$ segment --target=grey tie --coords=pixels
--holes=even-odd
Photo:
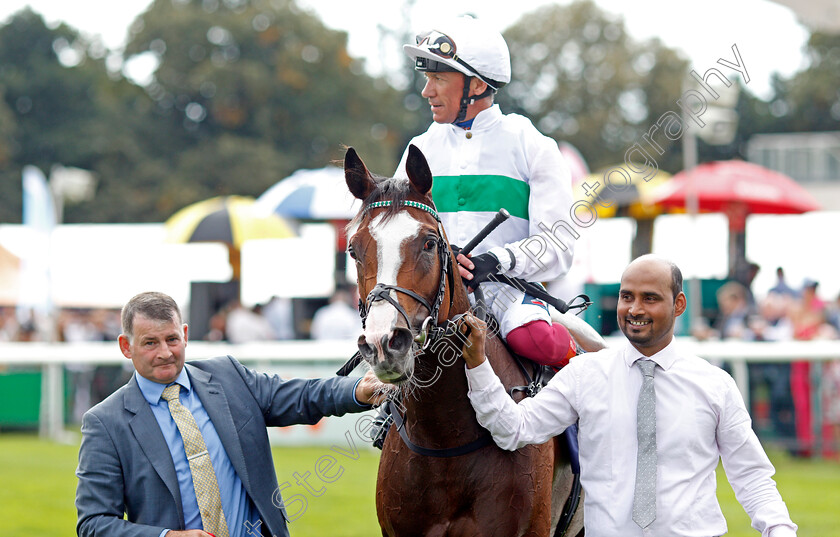
[[[637,410],[637,434],[638,444],[637,465],[633,509],[633,519],[642,529],[648,526],[656,519],[656,487],[657,465],[656,427],[654,376],[655,362],[642,359],[636,362],[642,372],[643,380],[639,395]]]

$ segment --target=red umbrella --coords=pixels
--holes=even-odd
[[[711,212],[729,212],[733,205],[741,205],[747,214],[797,214],[820,209],[819,205],[809,193],[792,179],[782,174],[752,163],[737,160],[711,162],[700,164],[691,170],[680,172],[656,191],[652,197],[654,203],[672,207],[684,207],[690,186],[693,186],[697,197],[699,210]]]
[[[819,204],[806,190],[788,176],[752,163],[738,160],[703,163],[690,170],[679,173],[652,193],[652,203],[668,207],[685,207],[688,195],[693,191],[696,196],[698,210],[708,212],[721,212],[727,214],[730,230],[730,277],[749,285],[749,269],[745,256],[745,225],[747,214],[797,214],[820,209]]]

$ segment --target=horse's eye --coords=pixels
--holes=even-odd
[[[355,251],[352,246],[348,246],[347,251],[351,258],[355,260],[357,259]]]
[[[434,250],[437,244],[437,240],[435,239],[431,239],[431,238],[426,240],[424,244],[424,249],[425,251],[429,251]]]

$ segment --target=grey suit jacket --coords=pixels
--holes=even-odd
[[[76,506],[78,511],[77,532],[79,536],[140,536],[157,537],[164,528],[176,530],[184,529],[184,514],[173,460],[157,422],[134,377],[129,382],[84,415],[77,478]],[[244,367],[230,355],[185,364],[192,385],[217,431],[228,457],[262,519],[263,535],[288,536],[286,517],[274,469],[266,427],[316,423],[324,416],[364,411],[367,407],[355,403],[354,386],[357,379],[338,377],[326,379],[283,379],[258,373]]]

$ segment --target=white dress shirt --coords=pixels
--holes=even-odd
[[[356,340],[362,332],[361,319],[358,310],[343,302],[334,302],[318,309],[314,314],[310,331],[312,339],[319,340]]]
[[[657,363],[654,379],[656,398],[656,426],[658,459],[656,520],[644,531],[631,520],[637,455],[636,408],[643,375],[633,363],[643,355],[628,343],[594,353],[577,356],[536,396],[515,404],[505,391],[488,362],[467,371],[470,398],[480,423],[491,432],[497,445],[513,451],[525,445],[545,442],[579,420],[579,439],[582,485],[585,491],[584,520],[588,537],[711,537],[723,535],[728,530],[716,497],[716,468],[721,458],[728,478],[739,501],[763,537],[795,537],[797,527],[793,522],[771,476],[776,472],[751,428],[751,420],[735,383],[726,372],[700,358],[681,352],[673,340],[666,348],[649,358]]]

